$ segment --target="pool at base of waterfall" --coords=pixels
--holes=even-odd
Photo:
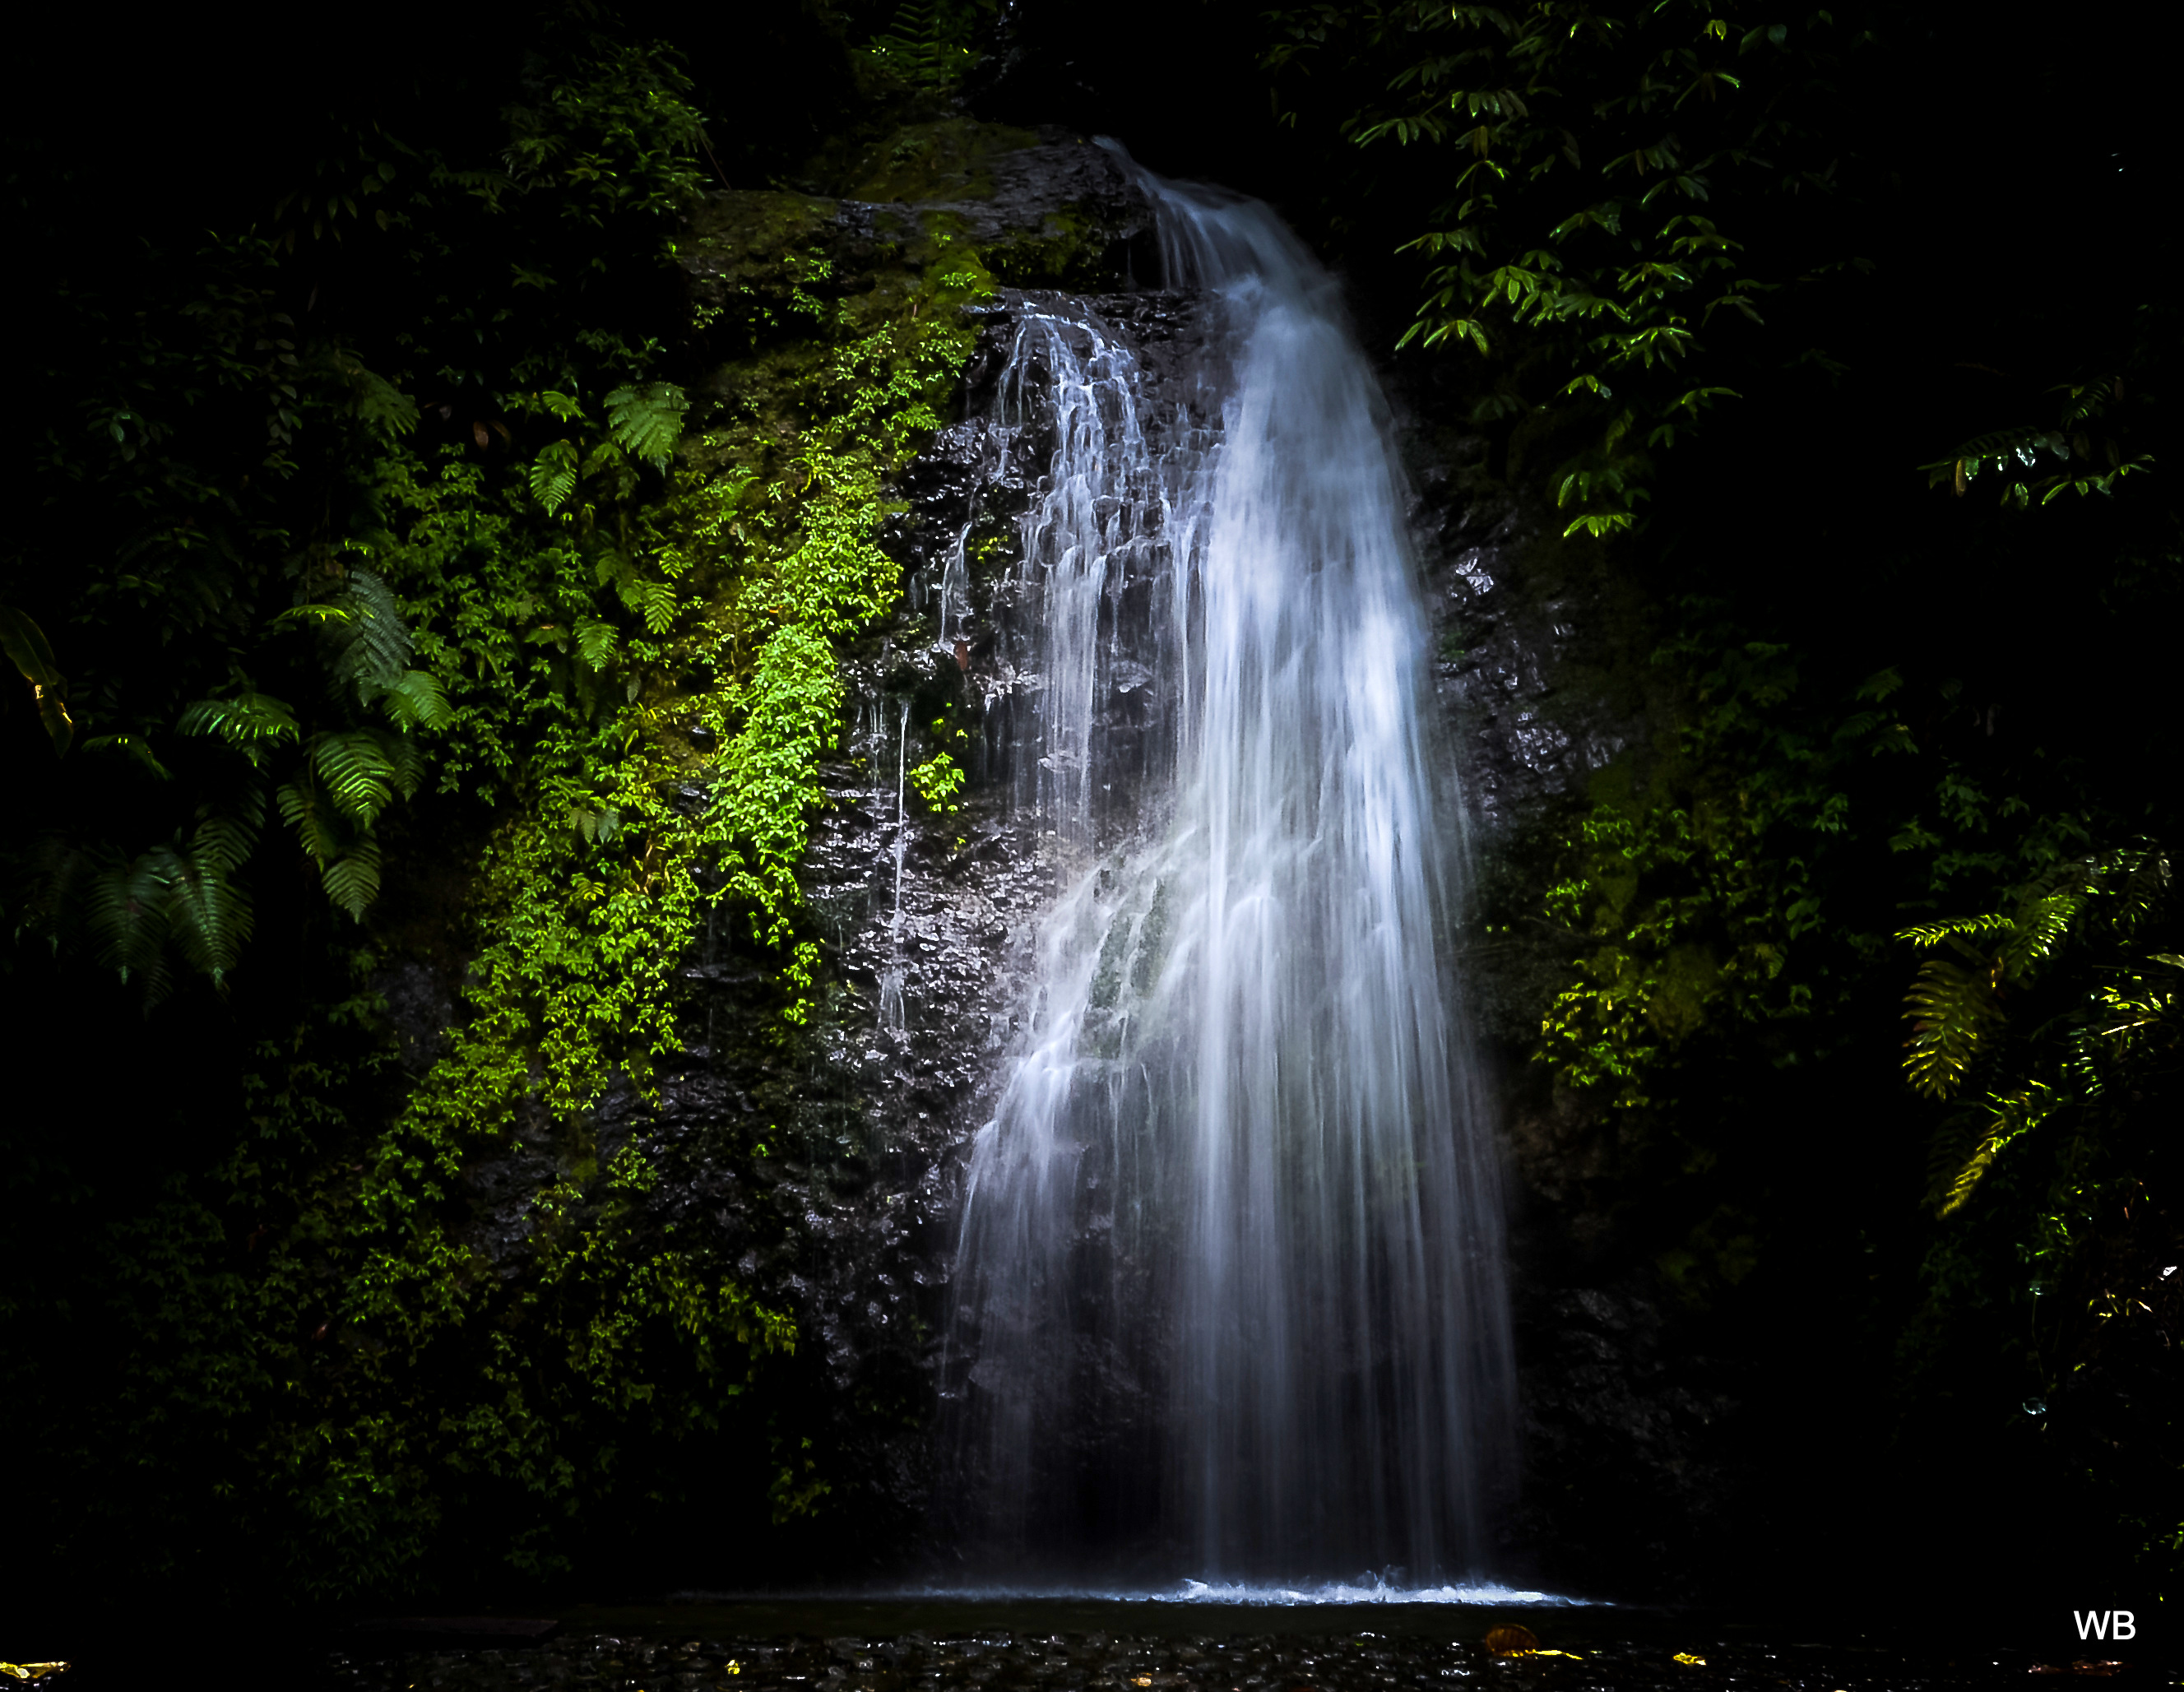
[[[348,1692],[593,1688],[616,1692],[950,1692],[961,1687],[1016,1692],[1368,1692],[1396,1686],[1538,1685],[1564,1692],[1625,1692],[1733,1686],[1810,1692],[1912,1692],[2026,1684],[2026,1675],[2123,1678],[2152,1686],[2176,1678],[2120,1645],[2047,1656],[1970,1628],[1917,1636],[1812,1628],[1810,1617],[1775,1626],[1704,1614],[1583,1605],[1524,1592],[1456,1600],[1390,1590],[1346,1601],[1300,1592],[1240,1596],[1190,1582],[1198,1593],[1128,1598],[1067,1595],[981,1598],[901,1593],[858,1600],[724,1600],[564,1611],[560,1633],[538,1644],[377,1655],[361,1633],[331,1655],[329,1683]]]

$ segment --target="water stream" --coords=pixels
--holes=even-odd
[[[1214,326],[1193,392],[1154,404],[1133,348],[1089,303],[1028,296],[1000,397],[1007,450],[1050,455],[1022,528],[1033,704],[1021,727],[1017,796],[1063,873],[1003,1092],[974,1142],[954,1277],[943,1392],[958,1543],[982,1576],[1299,1581],[1375,1571],[1414,1583],[1477,1572],[1487,1503],[1508,1439],[1509,1353],[1496,1158],[1446,950],[1463,815],[1433,740],[1427,643],[1384,403],[1324,272],[1263,204],[1139,173],[1157,207],[1167,286],[1195,292]]]

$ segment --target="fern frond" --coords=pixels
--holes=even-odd
[[[2170,866],[2165,853],[2153,848],[2140,848],[2119,855],[2119,866],[2124,872],[2123,883],[2116,892],[2117,907],[2109,921],[2125,938],[2129,938],[2165,896],[2170,879]]]
[[[312,764],[324,785],[326,799],[338,813],[361,829],[368,829],[394,796],[397,774],[386,742],[374,730],[322,732],[312,737],[308,749]]]
[[[567,440],[559,440],[544,448],[529,470],[530,489],[532,496],[549,515],[558,511],[573,494],[578,481],[578,461],[576,446]]]
[[[171,890],[183,875],[183,862],[171,848],[157,847],[127,862],[112,861],[92,877],[82,910],[102,965],[115,970],[125,984],[135,978],[148,1009],[164,996],[171,982],[164,955],[170,926]]]
[[[903,0],[895,13],[889,30],[872,38],[868,49],[879,62],[911,86],[943,91],[954,86],[975,61],[972,49],[956,40],[951,18],[935,0]]]
[[[189,854],[192,862],[207,871],[227,876],[241,866],[255,847],[263,817],[262,790],[256,792],[256,804],[237,810],[201,811],[201,820],[192,837]]]
[[[382,737],[382,747],[387,758],[395,789],[405,799],[414,797],[422,782],[426,771],[424,754],[415,743],[405,735],[387,734]]]
[[[247,692],[230,699],[198,700],[185,707],[177,721],[177,731],[188,735],[214,734],[248,759],[254,767],[262,767],[267,752],[281,743],[298,738],[300,730],[293,710],[284,702],[266,693]]]
[[[324,864],[321,868],[322,881],[330,899],[359,921],[379,892],[381,862],[378,843],[367,837],[343,854]]]
[[[573,635],[577,652],[586,664],[596,671],[604,671],[617,650],[619,637],[617,632],[610,624],[596,618],[579,616],[573,626]]]
[[[1965,917],[1953,917],[1897,931],[1894,938],[1925,947],[1935,946],[1958,936],[1975,936],[2011,928],[2011,919],[1998,913]]]
[[[1997,950],[1997,962],[2007,980],[2020,979],[2034,965],[2052,956],[2074,925],[2084,906],[2085,895],[2070,889],[2024,901],[2012,923],[2010,938]]]
[[[1986,1130],[1957,1172],[1937,1206],[1937,1215],[1946,1216],[1962,1208],[2002,1151],[2012,1142],[2040,1125],[2064,1102],[2063,1097],[2044,1083],[2034,1083],[2016,1094],[1991,1096],[1992,1110]]]
[[[304,771],[279,789],[276,798],[281,816],[296,832],[306,854],[321,865],[340,854],[345,843],[308,771]]]
[[[1937,1211],[1947,1199],[1955,1178],[1982,1141],[1992,1110],[1986,1101],[1963,1101],[1950,1109],[1936,1128],[1929,1144],[1926,1167],[1925,1205]]]
[[[369,570],[356,567],[350,571],[348,588],[337,602],[348,609],[347,642],[337,664],[337,672],[356,686],[360,699],[366,703],[397,685],[409,669],[415,646],[395,596],[382,577]]]
[[[1968,971],[1946,960],[1936,958],[1924,962],[1906,999],[1912,1031],[1903,1066],[1908,1081],[1916,1092],[1945,1099],[1960,1086],[1991,1031],[2003,1021],[1992,971]]]
[[[222,865],[209,853],[201,857],[194,849],[176,877],[171,893],[172,926],[187,962],[211,977],[216,987],[224,986],[226,971],[233,967],[253,931],[254,916],[248,895],[232,883]]]
[[[426,671],[407,670],[387,692],[381,703],[390,718],[401,727],[437,729],[450,726],[454,715],[438,677]]]
[[[664,469],[671,460],[681,437],[688,402],[685,392],[672,383],[656,381],[616,389],[604,398],[612,439],[639,459]]]
[[[665,635],[672,626],[677,607],[677,597],[672,585],[663,581],[647,581],[639,587],[644,620],[648,631],[655,636]]]

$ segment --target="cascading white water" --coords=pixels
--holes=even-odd
[[[1138,174],[1157,205],[1167,281],[1206,300],[1215,342],[1196,409],[1150,416],[1131,349],[1084,305],[1026,300],[1001,396],[1004,438],[1053,447],[1022,532],[1038,693],[1018,793],[1065,871],[1066,888],[1041,934],[1034,992],[1002,1097],[973,1144],[956,1270],[943,1385],[967,1556],[1001,1572],[1300,1578],[1401,1567],[1415,1579],[1477,1567],[1483,1492],[1508,1435],[1509,1350],[1496,1160],[1444,951],[1462,808],[1436,786],[1426,643],[1381,397],[1340,318],[1332,282],[1264,205]],[[1111,787],[1132,795],[1128,810],[1095,802]]]

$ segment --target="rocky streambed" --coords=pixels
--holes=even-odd
[[[1143,1603],[1112,1606],[1132,1630],[1050,1631],[1035,1627],[914,1630],[884,1636],[744,1637],[697,1629],[662,1634],[571,1632],[535,1645],[368,1656],[344,1649],[328,1660],[330,1684],[355,1692],[532,1692],[532,1689],[599,1689],[600,1692],[950,1692],[966,1688],[1004,1692],[1377,1692],[1390,1687],[1541,1686],[1563,1692],[1620,1692],[1739,1687],[1806,1692],[1892,1692],[2025,1684],[2030,1675],[2160,1680],[2149,1666],[2085,1659],[2048,1662],[2022,1652],[1958,1644],[1911,1648],[1862,1639],[1849,1645],[1802,1642],[1753,1629],[1648,1618],[1617,1634],[1614,1620],[1529,1616],[1542,1648],[1529,1656],[1490,1651],[1485,1637],[1515,1617],[1437,1605],[1428,1617],[1375,1606],[1349,1608],[1342,1630],[1330,1631],[1323,1609],[1221,1615],[1237,1631],[1158,1632],[1216,1620],[1211,1615],[1149,1617]]]

